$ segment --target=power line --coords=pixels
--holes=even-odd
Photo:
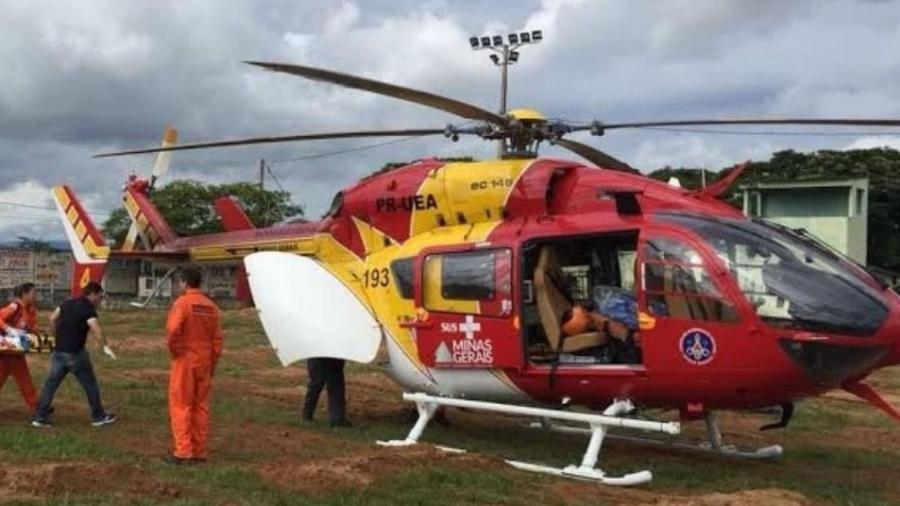
[[[0,205],[23,208],[39,210],[57,212],[57,208],[53,207],[32,205],[30,204],[24,204],[13,202],[4,201],[0,201]],[[100,216],[110,216],[110,213],[96,213],[93,215]]]
[[[281,192],[285,192],[285,191],[280,181],[271,168],[271,164],[270,164],[266,166],[266,168],[267,172],[271,175],[277,186]]]
[[[793,131],[779,131],[769,130],[765,131],[751,130],[707,129],[689,128],[658,127],[642,127],[641,130],[650,130],[670,132],[711,134],[732,135],[758,135],[781,136],[809,136],[832,137],[850,137],[879,135],[884,136],[900,136],[900,131],[848,132],[839,132],[803,131],[799,132]]]
[[[269,161],[270,168],[273,165],[283,163],[322,158],[341,155],[349,153],[367,150],[420,138],[424,135],[416,135],[387,141],[333,151],[284,159]]]
[[[19,220],[32,221],[37,221],[49,223],[60,223],[59,219],[52,219],[39,217],[25,216],[18,215],[10,216],[0,215],[0,219],[1,218],[6,221],[15,221]]]
[[[50,211],[54,211],[58,210],[55,207],[41,206],[11,202],[4,201],[0,201],[0,205],[4,205],[9,206],[26,208]]]

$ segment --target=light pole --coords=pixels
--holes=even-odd
[[[507,111],[508,67],[518,61],[519,55],[518,49],[523,45],[539,43],[543,38],[541,29],[516,33],[509,33],[505,41],[501,35],[496,35],[476,37],[469,37],[470,45],[472,50],[489,50],[493,52],[489,57],[493,64],[501,69],[500,106],[499,111],[500,115],[505,116]],[[502,157],[506,152],[505,140],[501,138],[498,142],[498,156]]]

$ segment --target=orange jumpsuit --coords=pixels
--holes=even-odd
[[[33,384],[25,354],[21,353],[0,353],[0,389],[11,374],[15,378],[23,399],[31,412],[36,409],[37,395],[36,390]],[[19,301],[15,301],[0,309],[0,331],[5,332],[9,329],[16,328],[30,332],[34,332],[37,327],[37,311],[33,304],[26,305]]]
[[[205,459],[209,419],[209,396],[212,376],[223,348],[223,333],[220,323],[219,310],[209,298],[197,289],[188,288],[174,303],[167,318],[167,342],[172,360],[169,387],[169,402],[170,422],[174,443],[174,457],[187,459]]]

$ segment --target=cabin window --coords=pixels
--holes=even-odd
[[[414,298],[413,277],[414,258],[404,258],[396,260],[391,263],[391,270],[393,274],[396,285],[400,294],[401,298],[410,300]]]
[[[494,316],[504,316],[510,314],[512,309],[510,267],[511,269],[511,255],[509,249],[496,249],[435,254],[426,256],[423,265],[423,303],[427,310]]]
[[[698,320],[728,322],[735,322],[739,320],[739,314],[732,304],[727,302],[711,276],[705,263],[697,251],[682,241],[667,237],[655,237],[647,240],[644,245],[643,284],[649,311],[655,316]]]

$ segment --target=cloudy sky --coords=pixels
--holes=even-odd
[[[765,1],[722,0],[598,1],[559,0],[500,2],[447,0],[231,1],[3,0],[0,23],[0,219],[0,242],[22,235],[49,238],[64,237],[53,213],[40,208],[50,207],[49,186],[69,183],[100,221],[118,205],[121,185],[130,172],[149,173],[153,155],[97,161],[90,156],[104,150],[155,145],[165,124],[176,125],[184,142],[235,137],[377,127],[432,127],[456,121],[452,116],[390,99],[254,69],[239,62],[248,59],[293,62],[359,74],[451,96],[493,109],[497,107],[499,74],[483,53],[469,50],[468,36],[541,28],[545,35],[541,44],[523,48],[520,63],[511,70],[510,105],[537,107],[551,117],[612,122],[625,120],[740,116],[826,116],[900,117],[900,1],[825,0]],[[389,161],[468,154],[485,159],[493,152],[490,145],[473,139],[454,143],[438,138],[411,140],[329,156],[318,156],[377,143],[370,140],[246,147],[175,154],[171,176],[219,182],[255,179],[258,159],[268,158],[280,183],[316,218],[326,207],[335,191]],[[828,130],[832,135],[772,135],[659,131],[615,132],[601,138],[578,136],[647,171],[669,164],[720,168],[748,158],[765,160],[774,150],[900,146],[900,138],[882,129],[858,129]],[[570,156],[548,148],[544,155]]]

